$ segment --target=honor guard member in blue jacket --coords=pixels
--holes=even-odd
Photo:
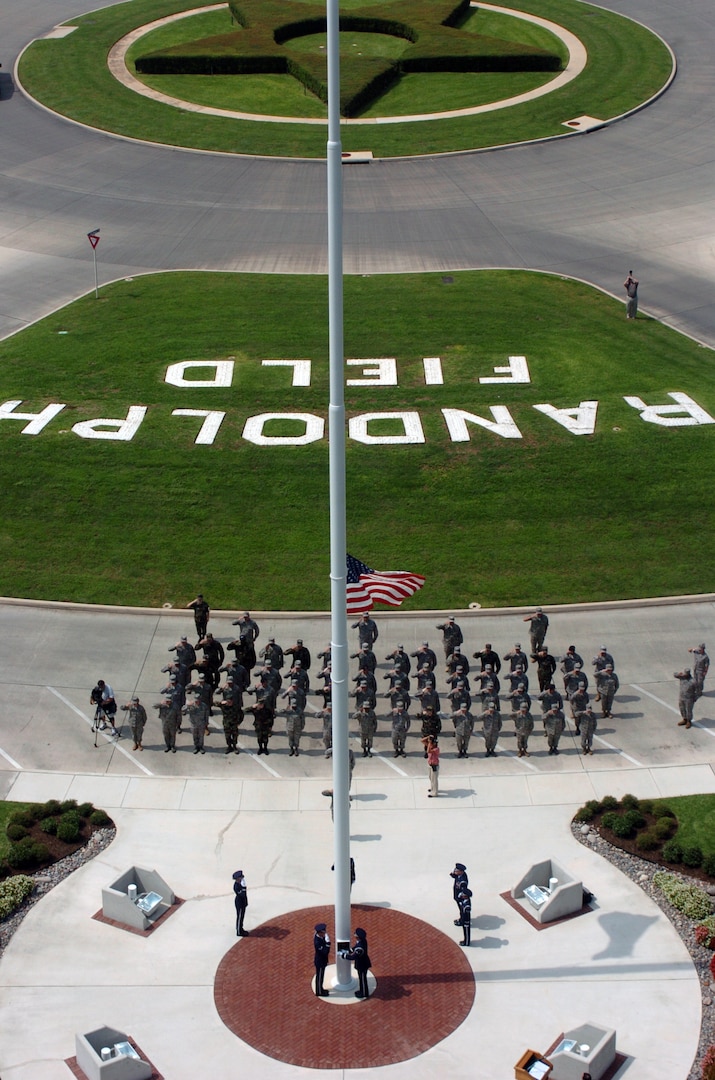
[[[346,958],[351,960],[354,964],[359,982],[359,989],[354,993],[356,997],[365,999],[369,998],[367,975],[371,967],[371,963],[368,951],[367,933],[363,928],[355,928],[355,942],[351,950],[346,953]]]
[[[249,936],[249,932],[244,929],[244,920],[246,908],[248,905],[246,881],[242,870],[238,870],[233,875],[233,886],[235,897],[236,919],[236,930],[237,936]]]
[[[457,862],[454,868],[450,873],[453,879],[453,896],[455,901],[459,909],[459,904],[458,899],[459,893],[468,887],[468,877],[465,864]],[[460,910],[460,917],[454,921],[454,925],[461,926],[461,908]]]
[[[323,986],[324,977],[330,950],[330,939],[327,933],[326,923],[315,924],[315,930],[313,943],[314,947],[315,985],[315,993],[317,997],[329,996],[329,991],[325,990]]]
[[[472,892],[466,886],[461,888],[457,900],[460,911],[460,921],[463,933],[463,940],[459,943],[462,947],[471,945],[471,902]]]

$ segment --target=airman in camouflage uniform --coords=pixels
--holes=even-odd
[[[158,710],[162,728],[162,732],[165,742],[165,753],[172,752],[176,754],[177,714],[170,698],[165,698],[162,702],[155,704],[153,707]]]
[[[133,750],[143,750],[142,744],[144,728],[147,720],[147,716],[145,708],[140,703],[139,698],[135,696],[132,698],[130,703],[121,706],[122,711],[128,711],[129,715],[128,719],[134,742]]]
[[[467,656],[462,651],[460,647],[456,646],[452,653],[446,659],[446,671],[448,675],[452,675],[458,671],[461,666],[463,676],[465,676],[470,672],[470,665]]]
[[[322,739],[325,752],[324,757],[329,758],[332,754],[332,706],[327,704],[325,708],[316,714],[317,718],[322,719]],[[362,703],[358,702],[359,706],[362,707]]]
[[[501,688],[501,684],[495,669],[488,663],[481,671],[474,674],[475,684],[478,679],[480,686],[480,691],[483,695],[485,689],[488,684],[492,685],[493,692],[498,695]]]
[[[593,755],[592,744],[593,737],[597,727],[597,717],[589,705],[580,715],[580,730],[582,753],[584,755]]]
[[[449,657],[454,651],[455,647],[460,646],[463,642],[463,635],[460,627],[455,621],[453,616],[449,616],[445,623],[437,625],[437,629],[442,631],[443,635],[443,645],[445,658]]]
[[[512,713],[516,713],[522,704],[526,704],[527,710],[531,709],[531,698],[524,687],[523,683],[519,683],[514,691],[506,695],[511,701],[512,709]]]
[[[428,641],[424,641],[419,649],[409,655],[416,660],[416,667],[421,670],[426,664],[430,670],[435,668],[437,660],[436,655],[429,645]]]
[[[687,668],[673,675],[679,680],[679,699],[678,703],[681,716],[678,726],[684,726],[687,730],[692,726],[693,714],[693,708],[697,693],[697,684],[691,673],[691,669]]]
[[[370,616],[369,612],[364,612],[360,620],[352,625],[353,629],[358,629],[359,642],[361,646],[366,643],[371,649],[380,634],[376,623]]]
[[[619,680],[610,662],[601,670],[597,670],[595,675],[596,683],[600,698],[602,710],[602,716],[605,718],[612,718],[612,712],[611,711],[616,692],[619,690]]]
[[[518,756],[521,757],[530,756],[528,752],[528,739],[533,730],[533,719],[526,705],[522,704],[515,716],[515,726],[517,742]]]
[[[191,729],[194,747],[193,754],[205,754],[204,745],[204,737],[208,721],[207,706],[198,698],[194,697],[189,701],[182,711],[183,715],[188,715]]]
[[[704,682],[709,670],[710,661],[706,651],[706,647],[703,642],[697,646],[687,650],[693,655],[693,668],[692,672],[696,685],[696,691],[695,700],[698,700],[702,695],[704,691]]]
[[[484,741],[485,741],[486,757],[496,756],[496,747],[502,724],[501,716],[491,703],[485,709],[481,716]]]
[[[219,690],[222,696],[219,706],[223,715],[223,728],[227,748],[225,754],[227,755],[233,751],[236,755],[240,753],[237,743],[239,727],[243,720],[242,695],[232,676],[228,676],[226,685]]]
[[[580,725],[583,714],[589,706],[589,696],[585,688],[577,691],[568,699],[575,725],[576,734],[580,734]]]
[[[525,617],[522,621],[530,623],[529,632],[532,653],[536,653],[542,646],[548,629],[549,619],[539,606],[534,613]]]
[[[557,691],[554,683],[550,682],[546,688],[536,696],[541,703],[542,712],[546,712],[549,708],[556,707],[563,710],[564,702],[563,697],[559,691]]]
[[[549,748],[549,754],[554,755],[559,755],[558,745],[560,739],[565,727],[565,720],[563,711],[557,707],[550,707],[543,716],[544,725]]]
[[[305,727],[305,714],[306,696],[297,683],[293,681],[290,686],[280,697],[288,699],[288,704],[284,711],[286,716],[286,731],[290,753],[289,756],[298,756],[301,735]]]
[[[401,701],[392,709],[391,716],[391,721],[392,741],[394,752],[394,757],[407,757],[404,751],[406,740],[406,736],[410,726],[410,719]]]
[[[252,714],[254,718],[253,724],[258,744],[258,755],[269,755],[268,741],[272,734],[275,713],[272,703],[265,700],[257,700],[256,705],[248,707],[245,711]]]
[[[267,644],[259,651],[259,656],[264,662],[270,658],[273,667],[276,671],[280,671],[284,665],[285,659],[282,647],[276,643],[274,637],[270,637]]]
[[[409,676],[411,669],[411,662],[402,644],[399,644],[395,650],[391,653],[386,655],[385,659],[393,661],[393,668],[401,671],[404,675]]]
[[[470,739],[473,732],[474,722],[473,716],[466,708],[462,707],[452,714],[452,720],[454,728],[458,758],[467,758]]]
[[[502,660],[509,660],[510,670],[513,673],[516,669],[520,667],[523,673],[527,671],[529,662],[527,655],[523,651],[520,643],[515,643],[514,648],[507,653],[503,655]]]
[[[367,704],[362,706],[358,712],[353,715],[358,720],[361,740],[361,746],[363,753],[363,757],[373,757],[372,752],[373,740],[376,733],[378,724],[376,715],[373,708]]]
[[[367,670],[373,675],[377,666],[377,659],[375,654],[370,646],[364,642],[356,653],[350,655],[350,659],[357,659],[358,663],[359,670]]]

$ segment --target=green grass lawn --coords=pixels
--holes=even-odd
[[[324,157],[327,134],[324,126],[264,124],[188,113],[141,97],[119,84],[108,71],[105,55],[116,40],[135,27],[185,8],[184,0],[133,0],[71,21],[80,28],[66,38],[35,41],[21,57],[20,77],[24,87],[46,105],[81,122],[134,137],[204,149],[270,155]],[[518,7],[555,21],[576,33],[589,51],[589,64],[575,82],[534,102],[485,115],[419,123],[343,128],[342,139],[345,151],[368,148],[377,156],[395,156],[489,146],[564,133],[563,122],[583,113],[605,119],[627,111],[656,93],[670,75],[670,53],[648,30],[614,13],[570,0],[524,0]],[[518,74],[501,76],[409,75],[373,106],[368,116],[460,108],[519,93],[543,81],[543,76]],[[186,82],[185,96],[200,103],[241,110],[302,115],[321,117],[324,107],[287,77],[236,76],[216,78],[216,86],[208,91],[199,77],[152,79],[152,85],[165,86],[171,95]],[[552,36],[523,22],[480,11],[471,16],[467,28],[539,46]],[[164,28],[133,48],[133,53],[173,43],[186,29]],[[215,33],[216,17],[207,13],[188,21],[201,27],[200,34]],[[245,80],[243,89],[228,84]],[[348,3],[347,10],[363,5]]]
[[[715,794],[703,794],[654,800],[655,803],[661,803],[673,810],[678,820],[678,829],[675,836],[682,847],[699,846],[705,856],[715,854]]]
[[[715,590],[715,554],[710,473],[715,425],[667,428],[644,422],[622,396],[638,395],[649,404],[667,404],[669,391],[690,394],[706,411],[715,412],[715,381],[709,352],[648,317],[626,322],[623,305],[584,285],[539,273],[474,271],[451,275],[451,285],[436,274],[345,278],[345,356],[397,358],[398,386],[347,388],[347,413],[418,411],[426,442],[414,445],[367,445],[348,439],[348,548],[377,569],[407,569],[427,575],[427,584],[405,607],[436,608],[586,601]],[[55,401],[68,406],[37,437],[22,435],[20,422],[0,422],[0,471],[5,509],[0,534],[0,593],[34,598],[136,604],[186,603],[201,588],[215,607],[326,609],[329,601],[327,439],[301,446],[257,446],[242,437],[247,417],[266,412],[327,415],[327,281],[321,277],[184,273],[137,278],[93,293],[0,344],[0,400],[22,399],[25,413]],[[163,381],[169,363],[236,358],[233,384],[225,388],[178,388]],[[523,437],[509,440],[472,425],[469,442],[451,442],[441,408],[463,409],[492,420],[491,406],[506,406]],[[100,417],[123,417],[131,405],[147,406],[146,418],[131,442],[89,441],[70,433],[74,423]],[[576,436],[532,406],[574,407],[587,400],[599,401],[595,434]],[[175,407],[226,411],[213,445],[193,445],[201,420],[171,416]],[[527,356],[530,384],[480,384],[512,355]],[[290,368],[262,366],[262,359],[311,359],[312,385],[292,387]],[[445,385],[425,386],[422,358],[441,357]],[[304,426],[292,419],[265,427],[268,435],[297,434]],[[388,433],[400,433],[401,425],[381,420]]]

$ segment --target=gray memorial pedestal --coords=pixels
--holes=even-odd
[[[141,1059],[128,1041],[126,1034],[108,1026],[104,1026],[88,1033],[75,1035],[76,1058],[77,1064],[90,1080],[150,1080],[152,1073],[152,1066]],[[106,1048],[112,1055],[103,1060],[101,1051]]]
[[[601,1080],[616,1058],[616,1031],[588,1022],[566,1032],[561,1042],[549,1056],[553,1067],[549,1080],[580,1080],[584,1073],[589,1073],[593,1080]]]
[[[164,914],[172,907],[176,898],[174,892],[155,870],[149,870],[139,867],[131,867],[108,886],[102,889],[102,915],[106,918],[141,931],[147,930]]]
[[[581,881],[576,881],[560,864],[548,859],[532,865],[523,877],[511,890],[511,896],[515,899],[525,898],[534,910],[534,916],[539,923],[546,923],[573,913],[580,910],[583,905],[583,886]]]

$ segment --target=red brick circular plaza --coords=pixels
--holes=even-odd
[[[333,907],[323,906],[289,912],[255,928],[225,955],[217,970],[214,989],[216,1006],[223,1022],[238,1037],[269,1057],[306,1068],[337,1069],[377,1067],[413,1058],[445,1038],[466,1019],[475,998],[475,981],[468,959],[457,943],[421,920],[389,908],[355,905],[352,909],[353,928],[360,925],[367,930],[377,989],[369,999],[348,1007],[336,1007],[312,994],[314,923],[325,921],[333,937]]]

